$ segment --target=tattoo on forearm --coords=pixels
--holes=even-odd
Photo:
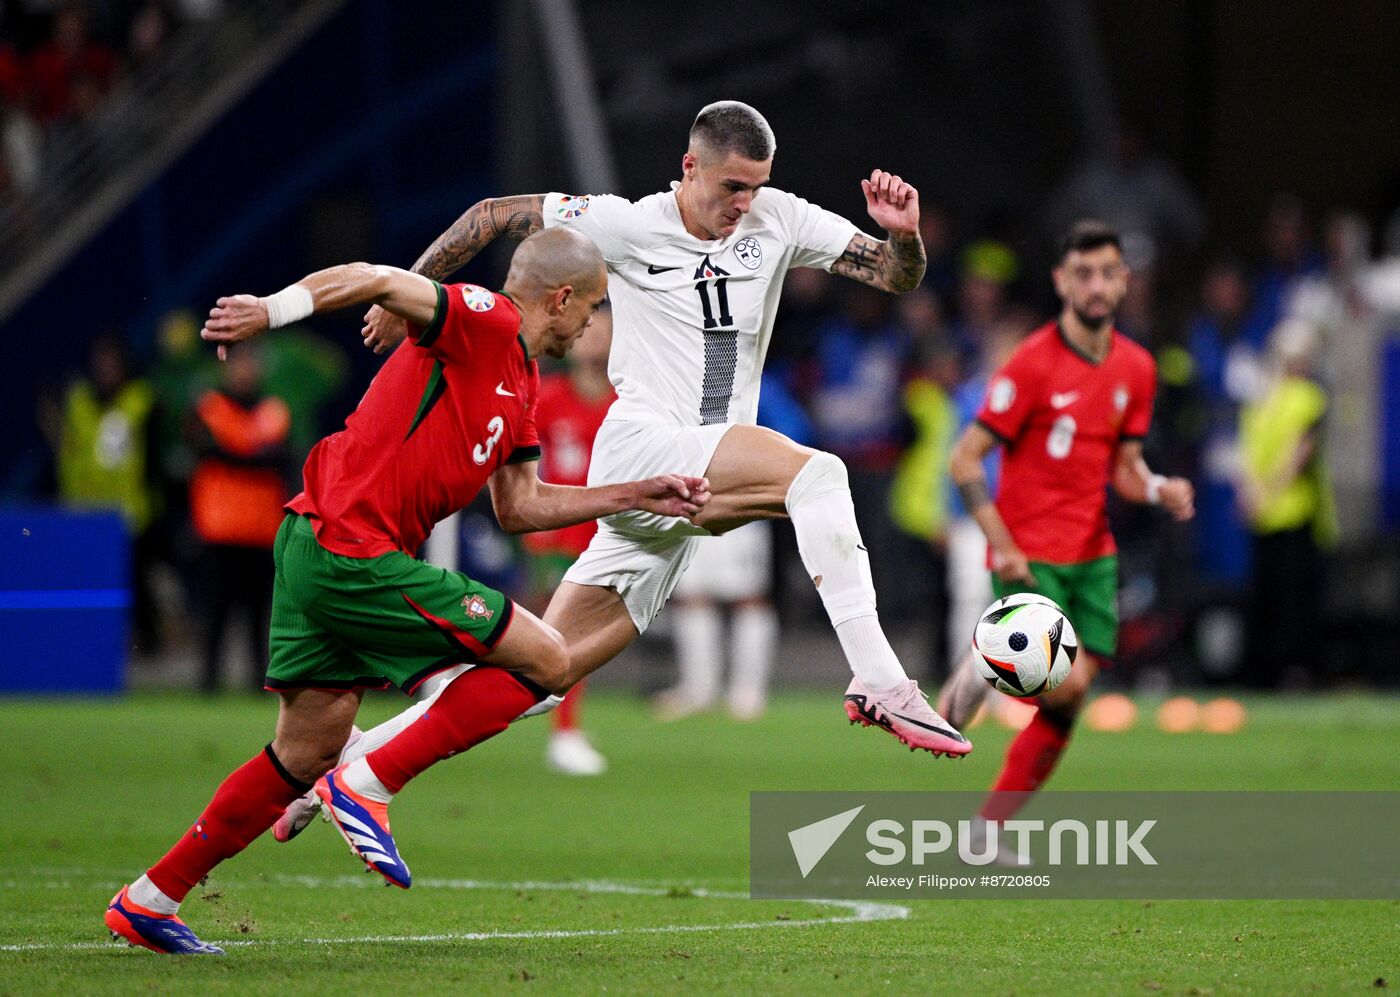
[[[858,234],[851,241],[836,265],[850,271],[847,275],[866,282],[872,282],[874,275],[878,272],[882,243],[866,235]]]
[[[519,241],[543,227],[543,195],[523,195],[503,198],[488,198],[473,205],[423,253],[413,267],[413,271],[433,279],[442,279],[454,273],[500,234],[507,234]]]
[[[832,267],[832,272],[892,292],[901,293],[915,289],[922,279],[926,265],[924,249],[920,238],[916,235],[904,237],[892,237],[887,241],[880,241],[862,233],[854,236],[843,254]]]
[[[959,483],[957,487],[964,506],[968,513],[972,513],[991,501],[987,484],[984,479],[976,479],[968,482]]]
[[[885,244],[885,277],[892,290],[901,293],[909,291],[919,286],[923,278],[926,267],[926,254],[920,237],[916,234],[908,237],[892,237]]]

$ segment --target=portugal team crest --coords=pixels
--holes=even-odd
[[[462,603],[466,616],[470,619],[481,619],[490,620],[495,612],[488,607],[483,598],[477,593],[464,598]]]
[[[1125,410],[1129,400],[1129,392],[1126,386],[1120,384],[1115,389],[1113,395],[1113,404],[1116,411],[1121,413]]]
[[[750,236],[739,241],[734,248],[734,253],[744,267],[751,270],[757,269],[762,264],[762,250],[759,241],[754,237]]]
[[[564,195],[556,208],[556,213],[561,219],[570,220],[576,218],[587,211],[589,206],[589,195],[576,196]]]
[[[464,301],[468,308],[475,312],[485,312],[491,310],[496,302],[495,294],[485,288],[475,285],[463,285],[462,292]]]

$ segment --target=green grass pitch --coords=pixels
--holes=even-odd
[[[976,752],[957,764],[905,751],[882,733],[846,726],[837,691],[784,694],[764,722],[741,726],[713,716],[656,726],[632,697],[600,692],[584,703],[586,720],[613,767],[602,779],[582,780],[547,774],[540,763],[548,724],[535,719],[421,777],[394,805],[394,828],[416,883],[406,894],[361,873],[335,832],[319,822],[287,846],[265,838],[223,866],[187,900],[182,914],[203,937],[231,944],[224,959],[171,959],[109,943],[100,916],[110,894],[153,861],[194,819],[219,779],[268,740],[275,711],[273,696],[209,701],[174,695],[136,695],[117,702],[0,700],[0,800],[0,993],[675,993],[1108,994],[1359,993],[1400,986],[1400,902],[912,901],[907,919],[862,921],[848,907],[747,899],[747,793],[759,789],[980,789],[993,778],[1009,735],[986,725],[973,730]],[[1165,735],[1145,726],[1127,734],[1080,733],[1051,785],[1063,789],[1400,789],[1400,699],[1352,696],[1250,701],[1251,723],[1237,736]],[[376,697],[361,714],[371,723],[402,705],[402,699]]]

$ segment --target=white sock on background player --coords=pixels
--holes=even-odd
[[[687,602],[676,605],[673,625],[675,630],[678,682],[668,695],[689,705],[707,706],[717,698],[720,686],[720,673],[723,655],[723,619],[718,607],[708,602]]]
[[[800,556],[831,620],[853,673],[870,691],[888,690],[908,680],[879,623],[868,554],[858,529],[845,464],[829,453],[816,453],[795,475],[784,502],[796,533]]]
[[[769,603],[746,605],[734,611],[731,622],[731,670],[728,699],[731,712],[744,716],[755,716],[764,709],[779,629],[776,612]]]

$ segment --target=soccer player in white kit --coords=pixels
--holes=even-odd
[[[608,371],[618,395],[595,441],[589,485],[672,472],[707,476],[713,499],[694,521],[632,513],[608,517],[553,597],[543,619],[562,633],[571,653],[565,673],[539,667],[526,677],[559,694],[611,659],[643,632],[664,605],[703,535],[720,533],[754,519],[791,517],[804,565],[816,586],[854,675],[843,704],[850,722],[881,728],[911,747],[958,758],[972,745],[935,712],[896,657],[879,623],[867,552],[856,524],[845,465],[834,455],[809,449],[755,423],[760,377],[785,274],[791,267],[818,267],[889,292],[902,294],[919,286],[927,262],[919,235],[918,193],[901,178],[877,169],[861,183],[869,215],[889,236],[883,241],[864,234],[848,220],[768,185],[776,142],[768,123],[754,108],[726,100],[703,107],[691,128],[679,183],[634,202],[614,195],[539,194],[487,199],[473,205],[420,257],[412,270],[438,280],[454,272],[501,233],[523,238],[538,229],[568,225],[597,243],[609,269],[615,333]],[[372,308],[361,335],[379,353],[397,346],[407,332],[401,320]],[[365,737],[376,742],[425,708],[421,703]]]

